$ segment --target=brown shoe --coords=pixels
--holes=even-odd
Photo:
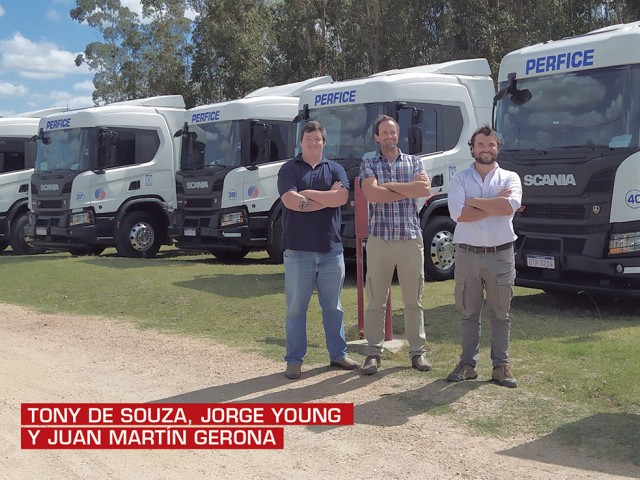
[[[284,376],[288,379],[296,379],[300,378],[301,374],[301,365],[299,364],[287,364],[287,365]]]
[[[354,370],[359,368],[359,363],[352,359],[346,356],[338,360],[331,360],[329,365],[336,367],[347,370]]]
[[[493,368],[492,377],[493,381],[494,381],[500,385],[510,388],[517,388],[517,382],[511,373],[509,364],[504,364],[499,364]]]
[[[366,359],[361,371],[362,375],[372,375],[376,373],[381,363],[380,356],[368,356]]]
[[[474,367],[468,363],[460,361],[456,366],[453,372],[448,375],[446,380],[450,382],[461,382],[465,380],[470,380],[477,379],[478,375]]]
[[[423,372],[430,371],[432,368],[431,364],[429,363],[424,354],[420,355],[413,355],[411,363],[413,368]]]

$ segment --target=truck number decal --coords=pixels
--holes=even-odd
[[[636,190],[630,190],[626,195],[626,204],[631,208],[635,209],[640,208],[640,191]]]

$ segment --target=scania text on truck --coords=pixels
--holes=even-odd
[[[185,105],[182,96],[173,95],[119,102],[108,105],[49,115],[40,121],[37,155],[30,186],[30,218],[25,231],[32,245],[66,250],[73,254],[99,254],[107,247],[115,246],[119,256],[154,258],[162,244],[172,244],[168,232],[170,209],[176,207],[175,176],[181,142],[173,136],[184,124]]]
[[[375,154],[377,147],[374,138],[374,122],[379,115],[386,114],[397,119],[400,129],[399,147],[403,152],[418,155],[422,160],[431,179],[433,196],[422,201],[420,215],[425,247],[425,273],[432,281],[453,278],[454,263],[453,232],[456,224],[450,219],[446,198],[450,179],[460,168],[466,168],[472,161],[467,142],[478,125],[491,122],[492,99],[496,91],[486,59],[468,59],[382,72],[360,79],[337,82],[308,89],[300,95],[300,118],[302,122],[309,119],[320,121],[327,130],[327,142],[324,153],[327,158],[340,162],[345,168],[351,184],[351,200],[343,209],[343,240],[346,256],[355,256],[356,244],[354,221],[353,181],[358,175],[362,159]]]
[[[498,159],[501,166],[517,172],[522,179],[524,211],[515,217],[514,226],[519,237],[516,243],[516,284],[552,292],[583,292],[615,296],[640,296],[640,95],[640,51],[633,46],[640,44],[640,21],[631,24],[611,26],[582,35],[523,48],[506,55],[500,65],[496,117],[496,126],[504,141]]]
[[[28,221],[28,195],[30,179],[35,161],[36,151],[36,143],[30,140],[38,133],[39,118],[49,114],[66,110],[65,108],[54,108],[22,113],[11,117],[0,118],[0,252],[10,245],[14,253],[19,254],[41,253],[44,249],[31,247],[26,241],[24,235],[24,228]]]
[[[220,260],[233,261],[241,260],[250,250],[267,250],[271,261],[282,263],[282,248],[281,205],[277,188],[277,174],[283,162],[293,156],[296,143],[296,125],[292,122],[298,110],[298,97],[303,90],[312,86],[332,82],[332,77],[319,77],[285,85],[261,88],[240,99],[189,109],[182,133],[182,145],[181,164],[176,176],[178,203],[177,210],[173,213],[170,233],[178,248],[210,251]]]

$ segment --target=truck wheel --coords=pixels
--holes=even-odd
[[[452,279],[454,275],[454,253],[453,234],[455,227],[455,222],[448,217],[444,216],[436,216],[428,220],[427,224],[423,231],[424,250],[425,254],[424,269],[426,278],[436,281]]]
[[[160,237],[157,233],[157,227],[150,214],[146,212],[139,211],[126,215],[121,224],[116,243],[116,248],[120,256],[132,258],[153,258],[158,252],[160,248]]]
[[[283,238],[282,215],[278,215],[278,216],[269,220],[269,229],[267,237],[268,241],[266,250],[272,262],[278,264],[283,264]]]
[[[10,244],[15,254],[25,255],[28,254],[36,254],[43,253],[46,249],[33,247],[26,241],[24,234],[24,229],[28,223],[28,216],[26,212],[21,215],[16,217],[15,217],[11,227],[10,236]]]
[[[211,253],[219,260],[225,262],[237,262],[242,260],[249,253],[250,249],[247,247],[223,247],[211,249]]]

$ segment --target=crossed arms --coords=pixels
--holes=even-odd
[[[462,209],[461,215],[457,218],[456,222],[472,222],[484,219],[491,216],[507,216],[513,214],[513,209],[508,199],[512,192],[511,188],[505,187],[499,192],[497,197],[491,198],[467,198]]]
[[[335,208],[344,205],[348,199],[348,191],[340,181],[335,181],[329,190],[324,191],[308,189],[297,192],[292,190],[284,193],[281,198],[286,208],[299,212],[311,212],[320,210],[326,208]]]
[[[430,179],[424,172],[416,175],[412,181],[408,182],[389,182],[379,185],[375,176],[365,178],[361,183],[362,192],[367,200],[371,202],[387,203],[408,198],[416,198],[428,196],[430,193]]]

